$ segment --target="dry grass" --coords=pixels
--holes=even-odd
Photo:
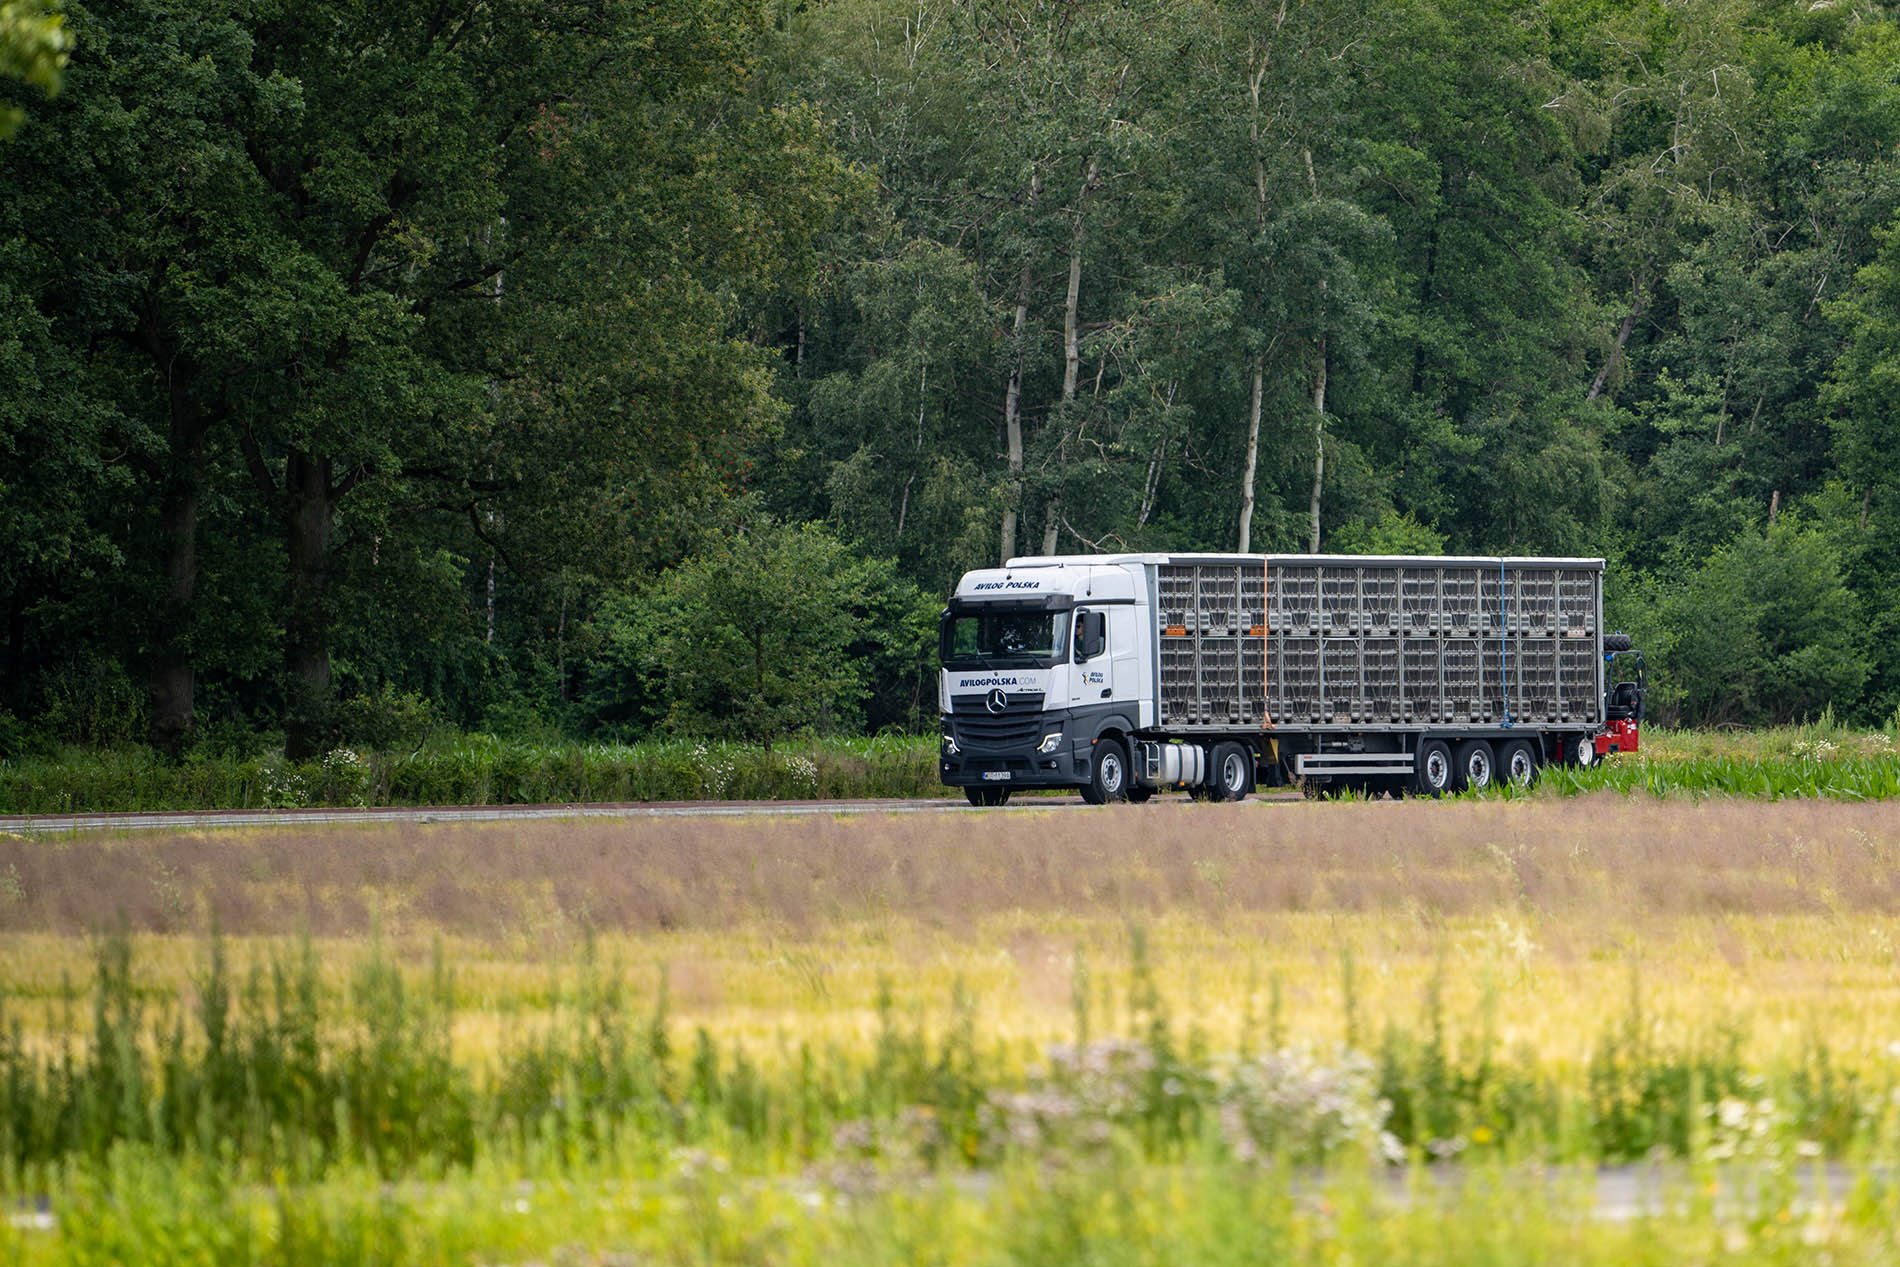
[[[1072,1029],[1075,985],[1083,975],[1098,1029],[1125,1013],[1131,927],[1145,928],[1169,1006],[1223,1047],[1269,1024],[1276,993],[1283,1032],[1323,1042],[1344,1035],[1349,985],[1359,1032],[1417,1024],[1434,985],[1461,1032],[1488,1024],[1544,1061],[1573,1068],[1627,1009],[1633,974],[1658,1027],[1702,1031],[1727,1022],[1745,1031],[1751,1060],[1773,1063],[1818,1032],[1845,1059],[1878,1066],[1900,1032],[1900,806],[1805,802],[1680,804],[1606,798],[1569,801],[1143,807],[974,815],[405,826],[0,841],[0,985],[35,1043],[85,1027],[90,932],[124,918],[139,935],[137,972],[159,997],[187,996],[214,912],[240,965],[278,953],[301,930],[318,939],[326,989],[343,994],[372,927],[419,967],[439,939],[458,974],[460,1050],[478,1060],[545,1016],[590,928],[639,994],[651,999],[664,973],[679,1028],[703,1026],[771,1061],[803,1039],[857,1048],[876,1031],[876,998],[888,986],[900,1008],[941,1016],[959,982],[974,996],[979,1033],[1018,1060]]]
[[[491,942],[550,926],[641,934],[761,926],[801,936],[841,923],[904,919],[951,931],[997,914],[1153,920],[1174,912],[1210,918],[1288,913],[1405,911],[1444,919],[1503,909],[1538,916],[1817,915],[1900,911],[1900,805],[1718,801],[1692,806],[1603,796],[1565,801],[1209,806],[1161,804],[1100,814],[1074,811],[821,818],[538,821],[512,824],[360,826],[0,840],[0,932],[90,932],[125,920],[135,932],[203,931],[213,915],[230,935],[363,936],[377,921],[392,934],[426,930]]]

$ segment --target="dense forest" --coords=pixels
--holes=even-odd
[[[282,742],[295,758],[375,737],[418,713],[464,728],[622,739],[659,731],[752,737],[931,725],[935,613],[958,572],[1014,554],[1139,549],[1603,554],[1615,621],[1649,650],[1659,715],[1701,725],[1893,713],[1900,696],[1900,39],[1893,6],[1856,0],[908,0],[67,0],[59,82],[11,48],[1,61],[0,337],[0,755],[58,743],[150,742],[172,753]]]

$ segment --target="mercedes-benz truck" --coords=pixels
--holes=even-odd
[[[1363,795],[1444,794],[1501,780],[1528,786],[1546,763],[1585,763],[1638,748],[1645,684],[1641,653],[1603,628],[1602,559],[1414,556],[1129,554],[1022,558],[962,576],[941,620],[941,778],[979,805],[999,805],[1020,789],[1077,789],[1090,803],[1148,799],[1156,790],[1180,790],[1210,800],[1238,800],[1258,787],[1296,783],[1312,795],[1349,787]]]

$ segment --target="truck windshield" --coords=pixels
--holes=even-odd
[[[1050,667],[1067,660],[1071,613],[1065,611],[1029,610],[972,611],[967,609],[953,613],[943,624],[942,659],[945,668],[1018,667]]]

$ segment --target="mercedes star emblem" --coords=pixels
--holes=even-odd
[[[990,691],[986,697],[986,709],[993,714],[1001,714],[1007,709],[1008,699],[1006,693],[1002,688],[995,688]]]

